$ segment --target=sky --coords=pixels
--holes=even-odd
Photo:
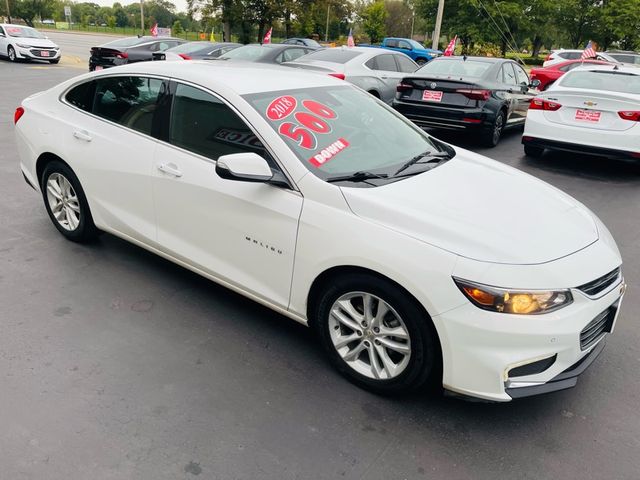
[[[175,5],[176,5],[177,11],[182,11],[186,12],[187,6],[186,0],[168,0]],[[102,6],[112,6],[117,0],[86,0],[88,1],[92,1]],[[128,5],[134,3],[139,3],[139,0],[122,0],[118,1],[123,5]]]

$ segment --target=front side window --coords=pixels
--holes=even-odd
[[[127,76],[125,77],[111,77],[101,78],[96,81],[97,85],[94,103],[92,111],[96,115],[145,134],[151,135],[155,110],[166,91],[166,83],[159,79]]]
[[[517,83],[521,85],[528,85],[529,83],[529,79],[526,73],[520,66],[515,64],[511,64],[514,70],[515,70]]]
[[[292,89],[285,91],[257,93],[243,96],[280,136],[304,165],[317,176],[324,179],[360,171],[371,171],[392,174],[407,161],[422,153],[439,149],[426,134],[392,109],[371,100],[370,94],[349,86]]]
[[[410,50],[412,49],[409,43],[405,41],[399,41],[399,48],[401,49]]]
[[[397,62],[399,71],[405,73],[411,73],[415,72],[418,67],[414,62],[409,59],[406,55],[402,54],[394,55]]]
[[[246,152],[254,152],[263,156],[271,163],[270,157],[266,153],[263,145],[246,124],[238,115],[219,99],[212,95],[199,89],[182,84],[178,84],[174,96],[169,134],[169,143],[216,161],[222,155]]]
[[[509,85],[517,85],[518,83],[516,79],[515,73],[510,62],[502,65],[501,69],[502,73],[502,83]]]

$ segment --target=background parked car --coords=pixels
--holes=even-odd
[[[16,61],[22,59],[30,60],[33,59],[45,60],[52,64],[56,64],[60,61],[61,55],[60,48],[43,34],[33,28],[20,25],[6,24],[0,24],[0,56],[5,56],[11,61]]]
[[[217,58],[221,55],[236,48],[243,46],[237,43],[200,41],[195,41],[182,44],[171,48],[163,52],[153,52],[153,60],[197,60]]]
[[[327,74],[345,80],[358,86],[390,105],[394,97],[397,84],[407,73],[411,73],[418,69],[418,65],[405,55],[386,50],[361,47],[341,47],[316,51],[287,64],[287,66],[306,69]]]
[[[153,53],[165,51],[180,44],[186,43],[186,40],[168,37],[159,37],[143,36],[141,37],[130,37],[109,42],[103,45],[91,48],[89,63],[89,70],[93,71],[120,65],[142,61],[149,61],[153,59]]]
[[[315,40],[307,38],[290,38],[281,43],[285,44],[294,45],[300,45],[316,49],[325,48],[321,45]]]
[[[414,75],[403,78],[397,88],[398,93],[393,103],[394,107],[419,126],[455,130],[470,130],[476,132],[484,145],[491,147],[497,145],[504,129],[523,125],[530,100],[534,97],[534,92],[530,91],[530,80],[524,69],[514,61],[505,59],[482,57],[462,57],[454,56],[437,58],[420,68]]]
[[[557,50],[552,50],[543,63],[543,67],[547,67],[559,63],[569,60],[580,60],[584,50],[580,49],[559,49]],[[618,61],[604,52],[597,52],[595,59],[608,62],[616,62]]]
[[[570,60],[563,62],[554,64],[548,67],[535,68],[530,71],[530,77],[532,84],[536,79],[541,83],[536,87],[540,90],[545,90],[563,75],[574,68],[584,65],[600,64],[605,65],[610,63],[598,60]]]
[[[438,50],[428,49],[418,42],[408,38],[401,38],[389,37],[384,39],[381,45],[358,45],[360,46],[372,48],[381,48],[403,53],[408,56],[419,65],[423,65],[434,58],[442,54],[442,52]]]
[[[549,92],[542,92],[532,100],[528,114],[522,141],[526,155],[534,157],[541,156],[546,149],[570,151],[612,158],[640,159],[640,69],[633,66],[614,66],[598,65],[575,69],[563,76]]]
[[[219,60],[242,61],[262,63],[280,64],[284,62],[292,61],[315,50],[311,48],[297,45],[281,44],[250,44],[232,50],[217,58]]]

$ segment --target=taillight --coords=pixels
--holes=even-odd
[[[399,83],[396,88],[397,92],[405,92],[413,89],[413,86],[408,84],[403,83]]]
[[[535,98],[531,100],[529,108],[531,110],[555,111],[561,108],[563,106],[556,102],[549,101],[539,98]]]
[[[190,60],[193,58],[188,55],[183,53],[179,53],[178,55],[185,60]]]
[[[457,89],[456,92],[462,94],[468,98],[475,100],[481,100],[485,101],[489,99],[491,95],[491,91],[482,89],[483,90],[477,89]]]
[[[635,121],[640,121],[640,111],[619,111],[618,114],[620,118],[624,120]]]
[[[25,111],[23,107],[19,106],[21,107],[17,107],[14,113],[14,124],[16,124],[23,115]]]
[[[125,52],[119,52],[115,54],[116,58],[118,58],[123,59],[128,58],[128,54]]]
[[[343,80],[345,80],[345,74],[341,73],[330,73],[327,75]]]

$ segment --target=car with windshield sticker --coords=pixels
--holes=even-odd
[[[569,195],[513,168],[436,139],[363,90],[328,75],[245,63],[192,61],[175,68],[171,62],[146,62],[79,76],[23,101],[15,111],[14,122],[21,171],[27,183],[42,195],[44,207],[55,229],[70,241],[86,242],[102,232],[116,235],[260,303],[314,330],[334,367],[353,383],[376,392],[399,393],[433,385],[458,395],[500,402],[571,387],[601,352],[618,319],[625,288],[620,254],[612,236],[595,214]]]

